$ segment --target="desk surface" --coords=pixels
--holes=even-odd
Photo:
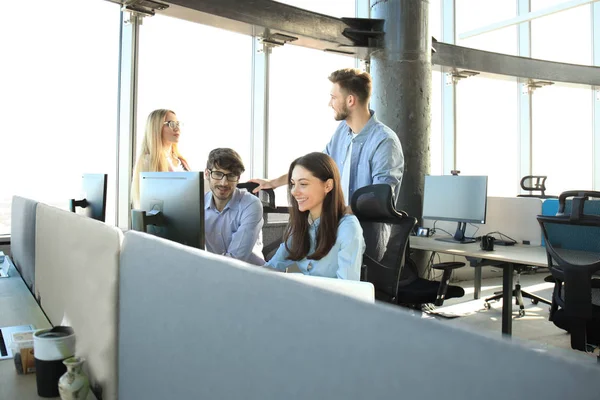
[[[10,326],[31,324],[36,329],[50,328],[50,324],[16,269],[11,265],[8,278],[0,278],[0,326],[5,327]],[[36,381],[36,374],[17,375],[12,359],[0,360],[0,399],[44,399],[37,396]],[[90,391],[87,400],[96,399]],[[7,256],[4,262],[9,262]]]
[[[520,245],[508,246],[494,246],[494,251],[487,251],[481,250],[479,243],[474,243],[464,244],[439,241],[432,237],[428,238],[414,236],[410,238],[410,248],[432,251],[467,257],[474,257],[489,260],[494,260],[534,266],[547,267],[547,256],[545,247],[539,246]]]

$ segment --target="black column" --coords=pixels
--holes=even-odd
[[[405,159],[405,169],[397,203],[398,208],[417,218],[421,218],[422,210],[424,175],[429,172],[429,163],[430,157],[429,146],[431,115],[431,37],[429,33],[428,20],[429,0],[371,0],[371,18],[385,19],[385,48],[371,55],[371,74],[373,78],[373,91],[371,105],[380,121],[387,125],[396,132],[402,145]]]
[[[417,218],[421,224],[423,196],[424,177],[429,171],[430,153],[429,149],[431,113],[431,38],[428,25],[429,0],[370,0],[371,10],[371,18],[385,19],[385,30],[384,49],[376,52],[371,56],[371,73],[373,80],[373,92],[370,105],[380,120],[396,132],[402,145],[405,161],[405,169],[396,207]],[[416,271],[405,267],[400,278],[404,281],[413,281],[417,274],[423,277],[429,252],[417,252],[412,258],[415,263]]]

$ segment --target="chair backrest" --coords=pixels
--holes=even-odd
[[[284,232],[286,224],[268,224],[268,214],[289,214],[289,207],[277,207],[275,201],[275,192],[271,189],[263,189],[258,193],[253,193],[261,200],[263,207],[263,214],[265,218],[265,223],[262,234],[263,248],[262,252],[265,260],[269,260],[282,242]],[[251,182],[245,182],[241,183],[238,183],[237,188],[244,189],[251,193],[259,186],[257,183]]]
[[[545,195],[546,188],[545,183],[547,179],[547,176],[537,175],[529,175],[523,177],[520,182],[521,189],[531,192],[528,194],[521,194],[517,197],[527,197],[550,198],[557,198],[557,196],[549,195]]]
[[[355,192],[351,200],[351,205],[353,212],[360,221],[369,222],[388,223],[395,224],[403,218],[409,215],[403,211],[398,211],[395,209],[392,189],[388,184],[376,184],[360,188]]]
[[[408,216],[406,212],[396,210],[394,206],[393,192],[390,186],[386,184],[376,184],[367,186],[359,189],[355,192],[351,200],[351,206],[354,214],[363,225],[363,231],[367,248],[365,252],[364,260],[367,267],[376,261],[367,255],[370,246],[377,245],[368,237],[374,233],[364,228],[364,223],[375,224],[385,223],[392,225],[392,231],[382,258],[377,263],[385,268],[379,268],[377,274],[367,272],[367,281],[373,283],[377,293],[377,298],[381,298],[380,294],[392,298],[396,297],[402,271],[405,264],[409,247],[409,236],[417,222],[416,218]]]
[[[600,198],[600,192],[581,192],[571,191],[562,193],[559,198],[559,213],[555,216],[549,216],[539,215],[537,219],[541,227],[545,242],[548,258],[548,265],[551,272],[558,284],[564,283],[564,310],[567,316],[584,320],[589,320],[593,317],[592,294],[592,275],[600,270],[600,239],[600,215],[584,214],[584,203],[591,198]],[[585,329],[581,328],[577,334],[572,330],[571,341],[572,347],[581,350],[585,350]],[[596,240],[585,240],[579,241],[565,240],[565,231],[570,232],[569,236],[575,236],[581,238],[596,238]],[[565,213],[566,199],[573,196],[571,213]]]

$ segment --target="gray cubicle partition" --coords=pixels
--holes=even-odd
[[[70,212],[40,203],[37,208],[36,223],[36,280],[35,293],[42,308],[53,325],[70,325],[75,331],[77,342],[76,353],[86,359],[85,365],[88,369],[91,383],[96,392],[102,391],[102,400],[113,400],[117,398],[117,374],[118,274],[121,246],[123,236],[121,231],[102,222]]]
[[[437,321],[423,320],[390,306],[367,303],[282,278],[276,273],[136,232],[127,232],[121,256],[119,295],[119,399],[126,399],[366,399],[468,399],[511,399],[520,398],[565,399],[598,399],[598,390],[595,384],[600,373],[592,359],[585,365],[534,351],[509,341],[480,336],[444,325]]]
[[[13,195],[11,207],[11,258],[15,266],[18,270],[29,289],[33,292],[35,281],[35,239],[36,213],[37,201]]]

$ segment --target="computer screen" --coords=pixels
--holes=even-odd
[[[71,211],[100,221],[105,222],[106,208],[107,184],[107,174],[86,174],[88,173],[82,175],[82,179],[80,199],[70,199],[70,207]]]
[[[202,172],[142,172],[140,178],[140,204],[141,210],[132,210],[132,229],[142,231],[189,246],[201,249],[205,249],[204,212],[204,180]]]
[[[472,238],[465,238],[466,223],[485,223],[486,217],[487,195],[487,176],[464,176],[446,175],[444,176],[425,176],[423,211],[423,219],[450,221],[458,222],[457,231],[452,238],[438,238],[437,240],[466,243],[470,243],[476,241]]]

